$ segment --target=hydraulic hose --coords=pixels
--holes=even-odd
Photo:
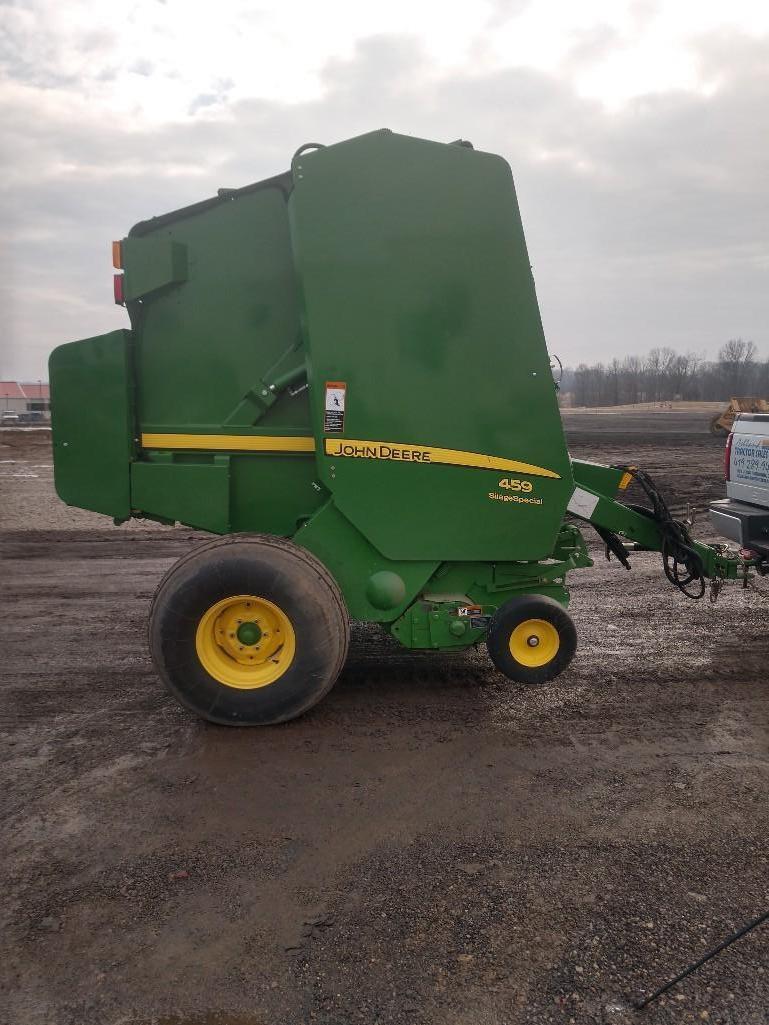
[[[663,568],[667,579],[687,597],[694,600],[700,600],[705,595],[705,568],[701,557],[694,547],[687,527],[672,516],[663,497],[651,478],[646,472],[633,467],[620,467],[638,483],[651,504],[652,509],[636,509],[654,520],[660,532],[661,538],[660,548],[663,562]]]

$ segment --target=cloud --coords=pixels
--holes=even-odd
[[[219,186],[239,186],[286,169],[292,153],[305,141],[333,142],[379,127],[447,141],[461,137],[506,157],[513,168],[550,348],[568,362],[621,355],[659,345],[713,352],[729,336],[749,337],[769,351],[767,269],[769,141],[760,130],[769,101],[768,38],[711,32],[696,38],[692,50],[703,89],[655,91],[612,109],[580,92],[569,74],[526,67],[475,66],[460,72],[438,66],[415,35],[387,33],[361,38],[347,56],[332,56],[319,68],[317,95],[297,101],[240,96],[236,80],[217,75],[196,89],[188,82],[182,117],[151,121],[119,109],[108,115],[102,102],[57,82],[75,75],[73,60],[52,61],[49,79],[31,69],[46,43],[24,61],[17,46],[7,47],[0,116],[0,151],[12,157],[0,183],[0,279],[4,293],[0,310],[0,375],[36,379],[53,345],[126,325],[125,311],[112,305],[109,244],[137,221],[212,195]],[[581,65],[611,50],[614,29],[572,36],[569,61]],[[93,78],[110,74],[111,42],[97,34],[77,36],[83,61],[91,60]],[[157,61],[134,56],[133,69],[116,65],[115,75],[159,88]]]

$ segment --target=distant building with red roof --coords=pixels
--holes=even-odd
[[[6,382],[0,381],[0,399],[6,400],[7,399],[26,401],[26,397],[19,382]]]
[[[35,382],[0,381],[0,413],[23,413],[35,411],[40,411],[49,416],[50,409],[50,391],[48,383],[40,381]]]
[[[47,382],[21,382],[19,386],[28,400],[50,402],[50,390]]]

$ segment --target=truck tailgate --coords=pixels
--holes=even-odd
[[[729,481],[727,483],[727,495],[736,500],[769,508],[769,416],[761,414],[747,415],[742,414],[734,424],[732,431]]]

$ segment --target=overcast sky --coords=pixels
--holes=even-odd
[[[58,343],[128,325],[124,309],[113,306],[110,244],[139,220],[212,195],[219,186],[240,186],[286,169],[292,153],[305,141],[330,143],[379,127],[445,141],[462,137],[505,157],[513,167],[549,347],[571,365],[665,345],[712,354],[730,337],[750,338],[769,356],[769,2],[762,0],[631,2],[619,0],[496,0],[468,3],[344,0],[193,3],[189,0],[18,0],[0,0],[0,154],[0,377],[27,379],[45,378],[47,354]]]

